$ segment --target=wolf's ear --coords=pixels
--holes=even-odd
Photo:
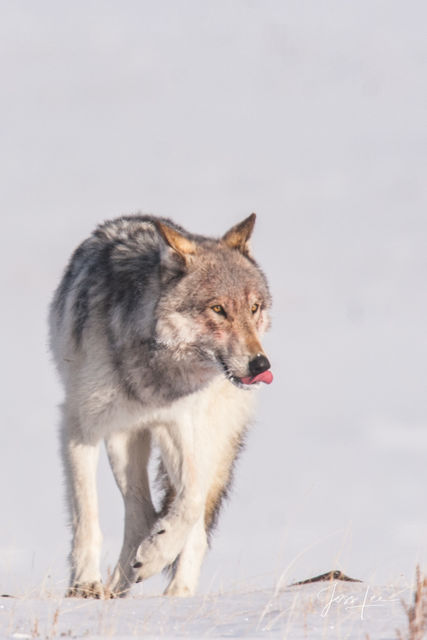
[[[222,239],[225,244],[231,248],[239,250],[242,253],[249,256],[251,254],[250,249],[249,242],[254,226],[257,214],[253,213],[251,215],[241,222],[234,226],[224,235]]]
[[[157,220],[156,226],[166,242],[176,253],[186,261],[196,252],[196,245],[190,240],[175,229]]]

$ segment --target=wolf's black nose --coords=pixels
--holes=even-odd
[[[255,376],[269,369],[271,365],[267,357],[262,354],[259,354],[249,362],[249,369],[251,376]]]

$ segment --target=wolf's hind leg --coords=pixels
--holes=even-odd
[[[67,596],[102,598],[104,594],[99,566],[102,537],[99,525],[97,492],[96,485],[96,472],[99,450],[99,445],[86,443],[81,436],[80,426],[76,418],[67,415],[65,410],[62,434],[62,453],[67,485],[68,500],[73,531],[72,548],[70,555],[71,569],[70,587]]]
[[[151,498],[147,468],[150,454],[151,438],[149,431],[131,431],[117,433],[109,437],[106,441],[106,447],[111,466],[118,486],[122,494],[125,508],[125,525],[122,549],[109,586],[112,595],[121,597],[126,595],[136,579],[136,573],[132,566],[132,561],[142,540],[147,537],[155,519],[156,515]]]
[[[194,526],[189,535],[182,550],[175,563],[173,576],[165,591],[165,595],[182,597],[194,595],[197,586],[201,565],[208,546],[205,528],[204,515],[202,515]]]

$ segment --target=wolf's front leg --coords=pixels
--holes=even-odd
[[[192,529],[188,537],[182,550],[175,563],[173,576],[164,593],[165,595],[182,597],[194,595],[196,589],[202,562],[208,546],[205,525],[204,512]]]
[[[119,559],[114,571],[109,587],[112,595],[120,597],[127,595],[136,578],[132,564],[141,540],[148,536],[156,517],[156,513],[152,503],[147,468],[150,454],[151,442],[151,437],[148,431],[117,432],[106,440],[107,452],[115,478],[123,497],[125,509],[125,526],[123,543]]]
[[[102,539],[98,517],[98,504],[96,486],[96,472],[99,450],[99,444],[87,444],[82,437],[77,419],[65,416],[62,434],[62,449],[64,468],[66,477],[68,500],[73,533],[70,557],[71,567],[70,587],[67,596],[100,598],[104,596],[99,564]]]
[[[157,434],[163,460],[171,481],[174,487],[175,497],[165,516],[156,521],[148,537],[139,546],[133,565],[138,579],[145,579],[161,571],[168,566],[172,564],[181,552],[193,528],[204,514],[205,495],[203,477],[203,469],[199,468],[194,449],[193,431],[188,425],[187,428],[175,429],[158,428]]]

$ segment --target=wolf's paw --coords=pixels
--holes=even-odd
[[[139,582],[159,573],[166,567],[172,564],[179,553],[182,546],[174,548],[176,541],[172,541],[163,528],[160,528],[157,533],[152,534],[150,537],[143,541],[139,547],[135,558],[131,565],[135,572],[135,581]]]
[[[76,583],[72,585],[66,593],[66,597],[93,598],[99,599],[103,599],[111,596],[106,591],[104,587],[100,581],[95,581],[93,582],[86,582]]]
[[[109,586],[109,587],[105,597],[113,599],[120,598],[124,598],[128,595],[130,590],[132,586],[127,580],[126,583],[122,583],[114,585]]]
[[[189,586],[176,584],[171,583],[164,591],[164,595],[174,597],[189,597],[195,594]]]

